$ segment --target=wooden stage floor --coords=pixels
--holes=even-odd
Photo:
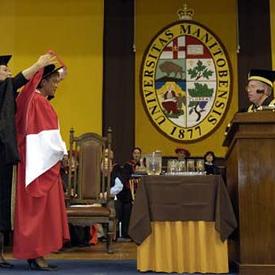
[[[47,258],[50,259],[74,259],[81,260],[94,259],[98,260],[102,259],[115,260],[119,259],[120,260],[125,260],[136,259],[136,246],[134,242],[113,242],[113,247],[114,253],[109,255],[106,251],[106,244],[100,241],[98,244],[88,247],[77,247],[69,248],[57,253],[50,254]],[[6,259],[14,259],[11,252],[11,248],[7,248],[4,254]]]

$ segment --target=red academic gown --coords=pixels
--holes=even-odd
[[[35,76],[25,87],[22,93],[18,98],[17,103],[17,113],[16,118],[17,126],[19,155],[21,160],[18,166],[14,229],[14,240],[13,253],[15,258],[22,259],[28,259],[46,255],[61,248],[64,241],[69,239],[69,232],[64,199],[64,194],[60,174],[60,161],[64,154],[59,129],[57,116],[53,108],[46,98],[39,94],[35,89],[41,78],[42,72],[38,72]]]

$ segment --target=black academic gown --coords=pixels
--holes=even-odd
[[[214,175],[219,174],[219,172],[218,168],[215,164],[211,164],[205,163],[205,170],[207,175]]]
[[[269,106],[269,105],[274,98],[272,96],[268,96],[270,97],[267,97],[261,105],[262,106]],[[252,110],[250,111],[256,111],[259,106],[255,105],[257,104],[253,104],[248,107]]]
[[[11,195],[12,169],[12,165],[17,163],[19,160],[16,138],[15,121],[16,104],[15,100],[17,92],[15,91],[27,83],[27,81],[21,72],[16,77],[7,79],[3,81],[0,81],[0,231],[10,230],[10,219],[11,211],[10,213]]]
[[[116,212],[119,223],[121,223],[121,237],[126,238],[128,238],[128,230],[131,213],[132,207],[132,198],[131,191],[129,185],[129,181],[131,177],[131,176],[134,172],[136,164],[132,161],[128,161],[123,167],[122,173],[123,175],[123,188],[121,192],[117,194],[117,199],[115,202]]]
[[[132,203],[132,197],[130,188],[128,183],[131,178],[132,174],[133,174],[135,169],[135,165],[133,161],[126,162],[123,168],[124,179],[123,182],[123,188],[121,192],[117,195],[118,200],[122,202],[123,203]]]

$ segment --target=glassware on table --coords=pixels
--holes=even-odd
[[[187,166],[186,164],[187,168],[187,172],[195,172],[195,163],[194,159],[188,159],[187,162]]]
[[[204,163],[204,159],[197,159],[196,162],[196,168],[197,172],[202,173],[206,172],[205,171]]]
[[[186,164],[185,160],[180,160],[178,161],[177,162],[177,172],[180,174],[186,172]]]
[[[162,164],[162,160],[161,153],[160,151],[156,151],[151,154],[148,154],[146,157],[146,171],[148,175],[159,175],[161,174]]]
[[[177,171],[177,160],[173,159],[169,159],[167,165],[167,173],[172,175],[176,173]]]

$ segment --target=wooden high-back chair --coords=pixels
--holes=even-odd
[[[108,253],[112,253],[112,240],[115,233],[115,214],[114,201],[110,194],[111,166],[112,168],[111,151],[111,131],[109,128],[106,138],[94,133],[86,133],[76,137],[72,128],[70,134],[69,169],[68,174],[68,184],[66,188],[67,200],[67,213],[69,223],[82,226],[96,224],[102,224],[106,234],[107,239],[106,246]],[[108,149],[108,155],[105,154],[106,150],[104,149]]]

